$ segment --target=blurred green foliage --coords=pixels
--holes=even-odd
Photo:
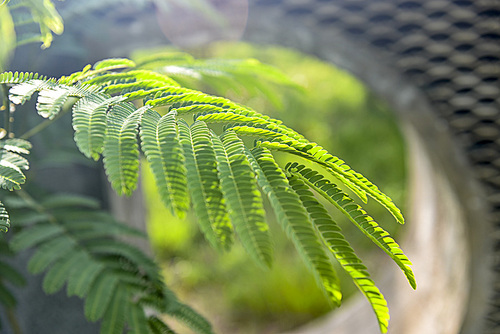
[[[275,237],[282,235],[276,242],[276,260],[271,270],[265,272],[251,261],[238,243],[229,253],[219,254],[209,246],[192,220],[193,216],[183,221],[171,216],[158,197],[151,172],[145,167],[143,171],[145,189],[149,215],[148,223],[152,244],[159,259],[165,263],[166,283],[178,292],[181,298],[189,301],[213,320],[220,333],[274,333],[295,327],[329,311],[329,305],[311,275],[298,258],[291,244],[277,227],[271,230]],[[305,89],[299,90],[290,86],[282,88],[282,103],[266,100],[266,92],[258,93],[245,91],[240,88],[226,91],[226,97],[250,106],[262,113],[284,120],[285,124],[303,134],[306,138],[318,142],[329,151],[345,160],[352,168],[359,171],[376,184],[386,193],[405,211],[405,158],[404,143],[394,115],[385,104],[372,95],[359,81],[345,72],[315,58],[287,49],[271,46],[267,47],[241,44],[215,44],[208,50],[204,50],[202,56],[229,58],[254,58],[277,67]],[[376,277],[377,267],[372,264],[378,253],[354,226],[338,215],[334,215],[338,220],[347,236],[358,246],[356,250]],[[397,234],[398,227],[384,208],[371,201],[366,208],[391,234]],[[353,294],[356,289],[346,278],[342,282],[345,299]],[[340,268],[337,273],[344,274]]]

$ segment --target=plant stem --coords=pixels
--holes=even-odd
[[[19,322],[13,310],[14,309],[8,308],[6,314],[7,312],[7,317],[12,329],[14,334],[22,334],[21,328],[20,327]]]
[[[40,204],[27,192],[23,189],[18,189],[15,193],[29,205],[36,211],[41,214],[46,214],[47,210]],[[58,224],[56,219],[53,215],[49,214],[48,221],[53,224]]]
[[[2,108],[5,113],[4,116],[4,128],[6,132],[6,133],[5,137],[8,138],[10,131],[11,119],[10,121],[11,116],[10,103],[8,93],[8,88],[6,84],[1,84],[1,89],[3,104]]]
[[[23,139],[27,139],[33,136],[44,129],[51,124],[61,117],[71,109],[72,108],[65,108],[59,112],[54,118],[45,120],[44,122],[40,123],[31,129],[26,132],[19,138]]]
[[[28,193],[23,189],[19,189],[14,192],[28,204],[38,212],[41,213],[45,213],[45,209]]]

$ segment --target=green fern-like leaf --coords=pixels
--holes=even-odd
[[[26,177],[23,171],[29,168],[28,160],[21,156],[20,154],[30,154],[31,143],[25,140],[13,138],[0,140],[0,188],[11,190],[20,189],[21,185],[25,183]],[[0,201],[0,232],[7,232],[10,226],[10,217],[3,203]]]
[[[203,232],[206,237],[214,247],[221,249],[227,249],[231,246],[233,237],[233,229],[226,211],[225,201],[220,188],[220,181],[218,177],[217,164],[211,138],[210,131],[204,122],[196,122],[191,127],[184,121],[180,119],[179,126],[180,138],[186,160],[188,187],[189,187],[194,208]]]
[[[15,74],[10,80],[5,80],[6,83],[18,83],[17,85],[11,88],[9,92],[10,96],[9,97],[12,103],[17,104],[23,104],[32,97],[33,94],[43,89],[56,86],[55,80],[51,79],[37,79],[38,74],[26,73],[20,73],[16,78]]]
[[[344,162],[336,157],[329,155],[323,148],[316,144],[309,141],[297,134],[292,130],[278,124],[278,126],[269,122],[261,122],[258,124],[253,121],[250,122],[230,124],[226,125],[239,135],[259,137],[260,139],[265,138],[259,145],[274,150],[279,150],[300,156],[306,159],[323,165],[328,168],[328,163],[317,159],[316,156],[324,155],[328,157],[324,160],[333,160],[339,163],[340,166],[347,171],[351,170]],[[366,190],[361,189],[359,186],[353,183],[341,173],[334,174],[340,181],[357,195],[363,202],[367,202]],[[391,200],[386,195],[382,195],[388,198],[383,204],[387,207],[390,203],[395,208],[394,211],[399,213],[399,209],[395,207]],[[395,218],[399,219],[399,215]]]
[[[0,303],[3,307],[8,308],[11,306],[15,306],[16,301],[14,297],[10,292],[12,286],[19,287],[24,287],[26,284],[26,280],[22,274],[10,264],[6,261],[11,260],[14,255],[9,245],[5,239],[1,238],[0,241]],[[0,329],[2,328],[0,323]]]
[[[109,181],[118,194],[123,194],[130,195],[136,187],[139,175],[139,152],[137,140],[138,130],[138,125],[144,108],[137,110],[131,103],[119,103],[114,106],[107,116],[107,131],[103,149],[104,165]]]
[[[120,97],[111,97],[105,94],[93,94],[81,99],[73,106],[73,127],[75,131],[74,139],[80,151],[88,157],[98,161],[104,146],[104,139],[106,131],[106,122],[107,112],[110,107],[124,99]]]
[[[179,87],[180,86],[177,82],[166,76],[155,72],[139,70],[134,70],[121,73],[116,73],[112,72],[93,77],[83,82],[86,85],[90,85],[102,87],[106,93],[110,94],[119,93],[128,93],[143,90],[149,90],[156,89],[167,86]]]
[[[52,119],[58,114],[70,96],[82,97],[83,92],[72,86],[66,86],[58,85],[53,87],[48,87],[46,86],[42,89],[38,89],[40,92],[38,98],[36,107],[38,112],[42,117]]]
[[[88,254],[84,254],[86,255],[81,259],[81,262],[75,263],[75,267],[70,273],[68,277],[67,290],[67,295],[70,296],[75,295],[81,298],[85,296],[97,277],[105,268],[104,264],[91,259]]]
[[[411,263],[399,246],[389,234],[383,229],[358,205],[344,192],[317,172],[296,163],[292,163],[287,166],[287,170],[295,175],[300,176],[305,183],[320,194],[331,203],[340,211],[373,242],[390,256],[393,260],[401,269],[407,278],[411,286],[415,289],[416,285],[414,275],[410,267]]]
[[[210,324],[206,319],[201,316],[190,307],[184,304],[178,304],[176,308],[169,313],[173,316],[178,319],[187,325],[197,333],[204,334],[214,334],[212,328]]]
[[[131,262],[131,263],[140,264],[141,268],[148,276],[151,280],[156,282],[160,280],[160,277],[156,266],[153,261],[146,256],[141,252],[132,246],[115,240],[94,240],[86,243],[86,245],[91,252],[95,254],[101,254],[118,256]]]
[[[149,329],[151,330],[152,334],[175,334],[175,332],[163,322],[155,316],[152,316],[148,318]]]
[[[175,106],[176,111],[180,114],[182,110],[176,110],[180,107],[198,105],[210,105],[218,108],[209,109],[209,113],[230,112],[261,119],[271,127],[275,128],[281,132],[298,140],[304,139],[301,135],[283,125],[282,122],[263,115],[248,108],[237,104],[225,98],[208,95],[198,91],[181,87],[164,87],[153,90],[145,91],[138,91],[125,94],[126,97],[131,100],[144,99],[147,105],[154,107],[169,105]],[[184,109],[182,113],[190,112],[190,109]],[[191,112],[199,112],[195,107]]]
[[[109,223],[106,222],[104,226],[95,226],[99,224],[99,220],[96,224],[89,221],[77,223],[74,225],[75,230],[80,230],[80,240],[93,240],[99,238],[103,238],[112,236],[117,234],[121,234],[125,236],[136,237],[146,237],[136,230],[129,229],[128,231],[123,224]],[[93,227],[91,229],[87,229],[88,225]]]
[[[108,307],[119,281],[117,276],[105,270],[98,275],[88,291],[85,302],[85,316],[91,321],[96,321],[102,318]]]
[[[7,232],[10,226],[10,220],[9,215],[2,202],[0,202],[0,232]]]
[[[323,196],[345,215],[400,266],[414,288],[415,284],[409,261],[392,238],[343,192],[320,175],[296,164],[287,166],[287,174],[277,165],[269,149],[289,152],[321,166],[366,202],[368,195],[378,201],[403,224],[402,214],[390,199],[364,177],[316,144],[276,120],[234,102],[180,86],[179,68],[223,87],[234,78],[243,78],[258,89],[268,87],[255,80],[255,73],[264,70],[260,63],[239,61],[227,62],[199,61],[182,55],[168,59],[151,58],[137,63],[124,59],[105,60],[59,80],[43,78],[31,73],[1,73],[0,82],[12,86],[10,100],[22,104],[39,91],[37,108],[40,115],[53,120],[68,103],[77,100],[72,109],[75,141],[83,154],[97,161],[102,153],[108,179],[119,194],[130,194],[136,186],[139,162],[138,131],[140,135],[141,148],[152,168],[162,201],[175,215],[183,217],[189,208],[191,198],[202,229],[210,243],[223,250],[231,245],[233,227],[250,256],[258,263],[269,266],[272,258],[272,247],[259,188],[268,198],[282,226],[332,302],[338,306],[341,299],[339,284],[326,250],[330,250],[372,304],[382,331],[386,330],[388,320],[387,305],[362,264],[341,234],[338,227],[307,188]],[[13,203],[14,207],[24,210],[18,217],[23,230],[12,239],[15,249],[37,247],[29,268],[36,273],[46,270],[44,288],[49,294],[58,291],[67,283],[67,294],[85,298],[85,313],[91,321],[102,319],[101,333],[118,333],[126,329],[136,333],[171,332],[155,315],[164,312],[180,319],[199,333],[213,333],[206,320],[174,297],[162,283],[156,265],[136,249],[118,240],[119,236],[137,234],[135,230],[125,227],[97,210],[96,205],[83,201],[50,199],[40,203]],[[0,186],[10,190],[17,189],[24,182],[28,161],[20,155],[30,153],[25,142],[0,141]],[[9,218],[0,206],[0,230],[6,230]],[[242,137],[256,137],[256,147],[251,150],[246,147]],[[209,127],[214,123],[222,123],[223,134],[218,137]],[[194,115],[194,123],[190,125],[182,119]],[[136,101],[146,106],[137,110],[131,102]],[[282,79],[267,72],[269,81]],[[160,73],[148,71],[154,65]]]
[[[360,174],[352,170],[345,162],[330,154],[320,146],[315,143],[310,142],[294,131],[278,123],[271,120],[263,120],[256,122],[252,119],[245,121],[242,117],[238,121],[244,121],[244,123],[227,124],[231,129],[240,135],[260,137],[265,138],[259,145],[270,149],[283,151],[298,155],[306,159],[320,164],[325,167],[346,186],[351,190],[366,203],[368,194],[379,202],[391,212],[398,222],[404,223],[404,220],[399,209],[394,204],[388,196],[380,192],[377,187]],[[201,118],[208,122],[212,121],[219,122],[228,122],[223,115],[206,115]]]
[[[91,78],[102,75],[107,72],[119,69],[126,69],[135,67],[134,62],[128,59],[122,58],[113,58],[100,61],[94,64],[94,66],[88,65],[83,68],[82,71],[76,72],[67,77],[64,76],[60,78],[58,82],[61,84],[72,85],[78,82],[83,82]]]
[[[110,303],[110,307],[105,312],[101,323],[100,334],[122,334],[125,328],[126,320],[126,314],[127,302],[130,297],[126,288],[121,287],[123,286],[118,286],[113,294],[112,299]]]
[[[75,264],[85,260],[87,255],[81,250],[74,249],[70,252],[64,254],[64,258],[58,260],[47,272],[44,278],[43,283],[43,289],[45,293],[50,294],[56,293],[57,291],[61,290],[68,279],[72,275],[72,271],[75,270]]]
[[[69,207],[93,209],[99,209],[100,205],[99,201],[94,198],[89,197],[76,194],[68,193],[59,193],[46,198],[39,203],[46,209],[53,209]]]
[[[23,8],[29,11],[28,19],[22,20],[27,23],[35,23],[38,27],[39,31],[35,36],[37,36],[28,42],[42,42],[42,48],[47,48],[51,45],[53,38],[53,33],[60,34],[63,32],[64,28],[62,19],[55,8],[54,4],[50,1],[24,0],[18,1],[11,1],[8,6],[12,12]],[[18,38],[17,45],[25,44],[26,42]],[[19,25],[18,21],[17,25]]]
[[[143,309],[139,305],[133,304],[129,304],[127,310],[126,317],[128,321],[130,328],[129,333],[134,334],[139,334],[148,333],[149,331],[148,321],[145,314]]]
[[[185,160],[180,142],[174,114],[168,114],[162,117],[154,110],[148,110],[142,115],[141,128],[141,141],[142,149],[145,154],[147,159],[150,164],[163,202],[176,215],[183,218],[189,206],[189,199],[187,191],[187,182],[186,169],[184,163]]]
[[[342,298],[339,282],[333,267],[326,254],[317,234],[314,229],[311,221],[299,197],[288,183],[285,175],[275,161],[270,152],[266,149],[258,147],[251,151],[247,151],[247,155],[254,170],[257,175],[258,182],[263,191],[268,197],[277,217],[283,228],[294,243],[295,246],[305,262],[315,275],[321,287],[323,288],[329,299],[334,305],[339,306]]]
[[[214,91],[221,95],[225,94],[229,88],[240,94],[245,89],[252,97],[261,92],[275,107],[281,107],[282,105],[278,88],[288,87],[299,88],[288,77],[275,68],[261,63],[255,59],[195,59],[188,54],[176,52],[159,52],[152,54],[138,55],[134,58],[138,64],[138,68],[149,69],[165,74],[179,82],[186,87],[199,88],[208,86]]]
[[[75,72],[68,76],[63,76],[59,78],[58,83],[70,86],[75,84],[76,83],[80,80],[86,77],[89,73],[92,67],[89,63],[81,71]]]
[[[400,211],[389,197],[383,193],[372,183],[359,173],[354,171],[342,160],[330,154],[320,146],[314,143],[309,142],[305,143],[289,138],[281,137],[279,142],[264,142],[260,145],[270,148],[286,151],[298,155],[322,165],[334,176],[356,193],[366,203],[366,194],[373,198],[385,207],[395,218],[399,223],[404,224],[404,219]]]
[[[11,309],[15,307],[17,303],[17,301],[12,293],[5,285],[1,284],[0,285],[0,303],[8,309]]]
[[[32,80],[36,80],[38,79],[43,81],[48,80],[47,77],[39,75],[38,73],[28,72],[3,72],[5,73],[0,73],[0,84],[18,84]]]
[[[22,213],[16,213],[12,218],[16,222],[16,226],[24,227],[25,226],[29,226],[40,223],[48,221],[50,219],[47,215],[35,213],[33,212],[26,212]]]
[[[135,229],[123,224],[117,222],[109,216],[109,214],[101,212],[90,212],[87,210],[76,210],[70,215],[80,218],[71,221],[71,229],[77,232],[80,240],[94,240],[105,237],[111,237],[117,235],[129,236],[145,238],[146,235]],[[81,219],[81,217],[85,217],[85,219]]]
[[[6,151],[0,151],[0,186],[4,189],[12,190],[21,188],[21,185],[25,183],[26,179],[23,170],[28,170],[28,161],[24,158],[14,153]]]
[[[206,95],[203,94],[198,91],[184,88],[182,87],[168,87],[164,88],[158,88],[154,90],[146,91],[142,90],[126,94],[129,99],[138,99],[145,98],[146,104],[152,107],[159,107],[164,106],[171,105],[175,103],[180,103],[190,101],[201,102],[205,102]],[[214,101],[209,101],[215,104]]]
[[[247,251],[258,263],[270,266],[272,259],[272,247],[268,230],[269,229],[265,221],[261,197],[254,180],[255,176],[245,155],[245,149],[242,141],[232,132],[226,132],[222,140],[214,134],[212,140],[216,155],[218,165],[219,177],[221,181],[221,189],[224,195],[230,218],[241,241]]]
[[[0,1],[0,23],[0,43],[3,47],[0,51],[0,67],[7,64],[11,55],[16,47],[26,44],[36,42],[43,42],[42,48],[46,48],[50,46],[53,37],[52,33],[62,34],[63,26],[62,21],[52,2],[48,0],[44,1],[36,0],[15,0],[13,1]]]
[[[21,210],[22,216],[27,217],[26,211],[35,211],[46,218],[33,225],[25,224],[25,228],[12,239],[12,246],[17,251],[35,247],[35,251],[29,262],[29,269],[35,273],[46,271],[43,287],[47,293],[54,293],[61,290],[66,282],[68,296],[76,295],[85,300],[85,314],[88,320],[93,321],[101,320],[101,333],[117,334],[128,328],[135,333],[151,333],[150,324],[147,314],[167,314],[178,317],[177,310],[183,305],[162,282],[160,270],[153,261],[137,249],[116,238],[126,234],[139,234],[138,232],[116,222],[109,214],[96,210],[94,203],[88,199],[81,204],[72,200],[66,201],[59,197],[46,197],[42,203],[38,203],[27,195],[23,195],[23,203],[19,203],[14,211]],[[201,316],[192,310],[183,319],[188,323],[194,322],[203,329]],[[157,320],[155,328],[163,328]],[[201,330],[197,333],[207,333]]]
[[[389,318],[389,312],[386,300],[375,285],[362,261],[357,257],[352,248],[344,237],[339,226],[331,217],[323,206],[314,196],[307,185],[298,177],[291,175],[289,181],[294,190],[300,197],[300,199],[306,209],[323,240],[343,268],[350,276],[355,284],[369,301],[376,315],[382,333],[387,333]]]
[[[46,269],[53,262],[58,260],[65,255],[65,253],[71,250],[76,246],[73,240],[64,235],[55,238],[49,241],[44,243],[41,247],[39,247],[35,253],[30,259],[28,263],[28,269],[32,274],[36,274],[40,273]]]
[[[42,117],[52,119],[60,112],[64,105],[68,100],[69,97],[81,98],[89,95],[93,95],[99,93],[101,89],[100,87],[91,87],[67,86],[59,84],[54,87],[47,87],[40,90],[36,107],[38,112]]]
[[[99,61],[93,65],[93,69],[96,71],[107,71],[126,68],[132,68],[136,66],[134,61],[124,58],[110,58],[112,59],[107,59]]]
[[[53,238],[64,233],[64,229],[57,225],[53,225],[49,223],[39,224],[29,229],[23,230],[15,234],[12,239],[10,244],[13,250],[16,252],[38,245],[40,243]]]
[[[246,115],[242,113],[238,113],[224,109],[220,108],[217,112],[213,112],[213,107],[211,112],[199,113],[196,115],[196,119],[204,121],[208,123],[224,123],[247,122],[252,123],[254,126],[258,124],[269,124],[269,121],[262,117],[254,117]]]
[[[8,283],[18,287],[22,287],[22,286],[26,285],[26,281],[24,277],[13,267],[9,264],[2,261],[0,261],[0,284],[3,284],[3,282],[8,282]]]
[[[68,86],[60,83],[56,83],[54,79],[45,79],[47,78],[25,80],[25,77],[38,77],[29,73],[16,76],[14,75],[10,78],[6,76],[6,82],[10,81],[14,82],[18,81],[20,83],[11,88],[9,97],[13,104],[23,104],[32,97],[34,93],[39,92],[38,100],[36,108],[38,112],[42,117],[52,119],[59,113],[63,106],[68,100],[69,97],[81,98],[85,96],[98,93],[101,88],[96,86],[88,87]]]
[[[15,153],[22,154],[29,154],[32,147],[31,143],[23,139],[15,138],[10,139],[0,140],[0,150],[3,150]]]
[[[20,189],[22,184],[26,182],[26,177],[23,172],[29,168],[28,160],[18,154],[28,154],[31,147],[31,144],[27,141],[20,139],[5,139],[0,141],[0,188],[11,190]],[[5,208],[1,207],[0,218],[4,223],[5,227],[8,222],[8,216],[5,210]]]

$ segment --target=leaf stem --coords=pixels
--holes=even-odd
[[[9,98],[8,93],[8,88],[6,84],[1,84],[1,91],[3,104],[1,108],[5,113],[4,116],[4,129],[6,132],[5,136],[7,139],[10,133],[11,117],[11,107]]]
[[[22,334],[22,331],[18,320],[12,308],[7,308],[7,318],[9,322],[11,325],[12,330],[14,334]]]
[[[45,120],[26,132],[21,136],[18,138],[24,139],[28,139],[33,136],[35,135],[50,125],[61,117],[68,112],[71,108],[64,108],[62,111],[57,114],[54,118]]]
[[[23,189],[17,189],[15,193],[28,204],[36,211],[41,214],[47,213],[43,206],[38,203],[32,196]]]

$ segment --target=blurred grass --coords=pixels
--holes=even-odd
[[[218,333],[262,334],[275,333],[298,326],[329,311],[330,307],[310,274],[300,260],[292,246],[274,222],[274,217],[268,217],[275,240],[276,252],[274,267],[266,271],[252,263],[238,242],[229,253],[219,254],[209,246],[202,236],[192,215],[185,222],[172,217],[159,200],[151,173],[146,166],[144,170],[144,183],[149,212],[148,223],[152,243],[156,253],[165,266],[166,283],[179,293],[180,298],[195,306],[213,321]],[[204,50],[204,56],[232,58],[254,58],[277,67],[305,88],[303,92],[288,88],[282,89],[283,107],[280,111],[261,94],[253,95],[228,90],[227,97],[250,106],[261,112],[283,120],[286,124],[345,160],[351,167],[365,175],[390,196],[404,211],[405,195],[405,158],[404,144],[393,114],[386,105],[370,94],[362,84],[350,75],[330,65],[312,57],[283,48],[255,46],[247,44],[216,44],[209,50]],[[346,220],[332,212],[342,226],[344,233],[368,266],[369,270],[376,275],[376,264],[370,263],[378,252],[362,234]],[[391,233],[398,233],[398,227],[390,215],[379,205],[370,200],[367,210]],[[339,269],[344,295],[346,299],[355,292],[355,288]]]

